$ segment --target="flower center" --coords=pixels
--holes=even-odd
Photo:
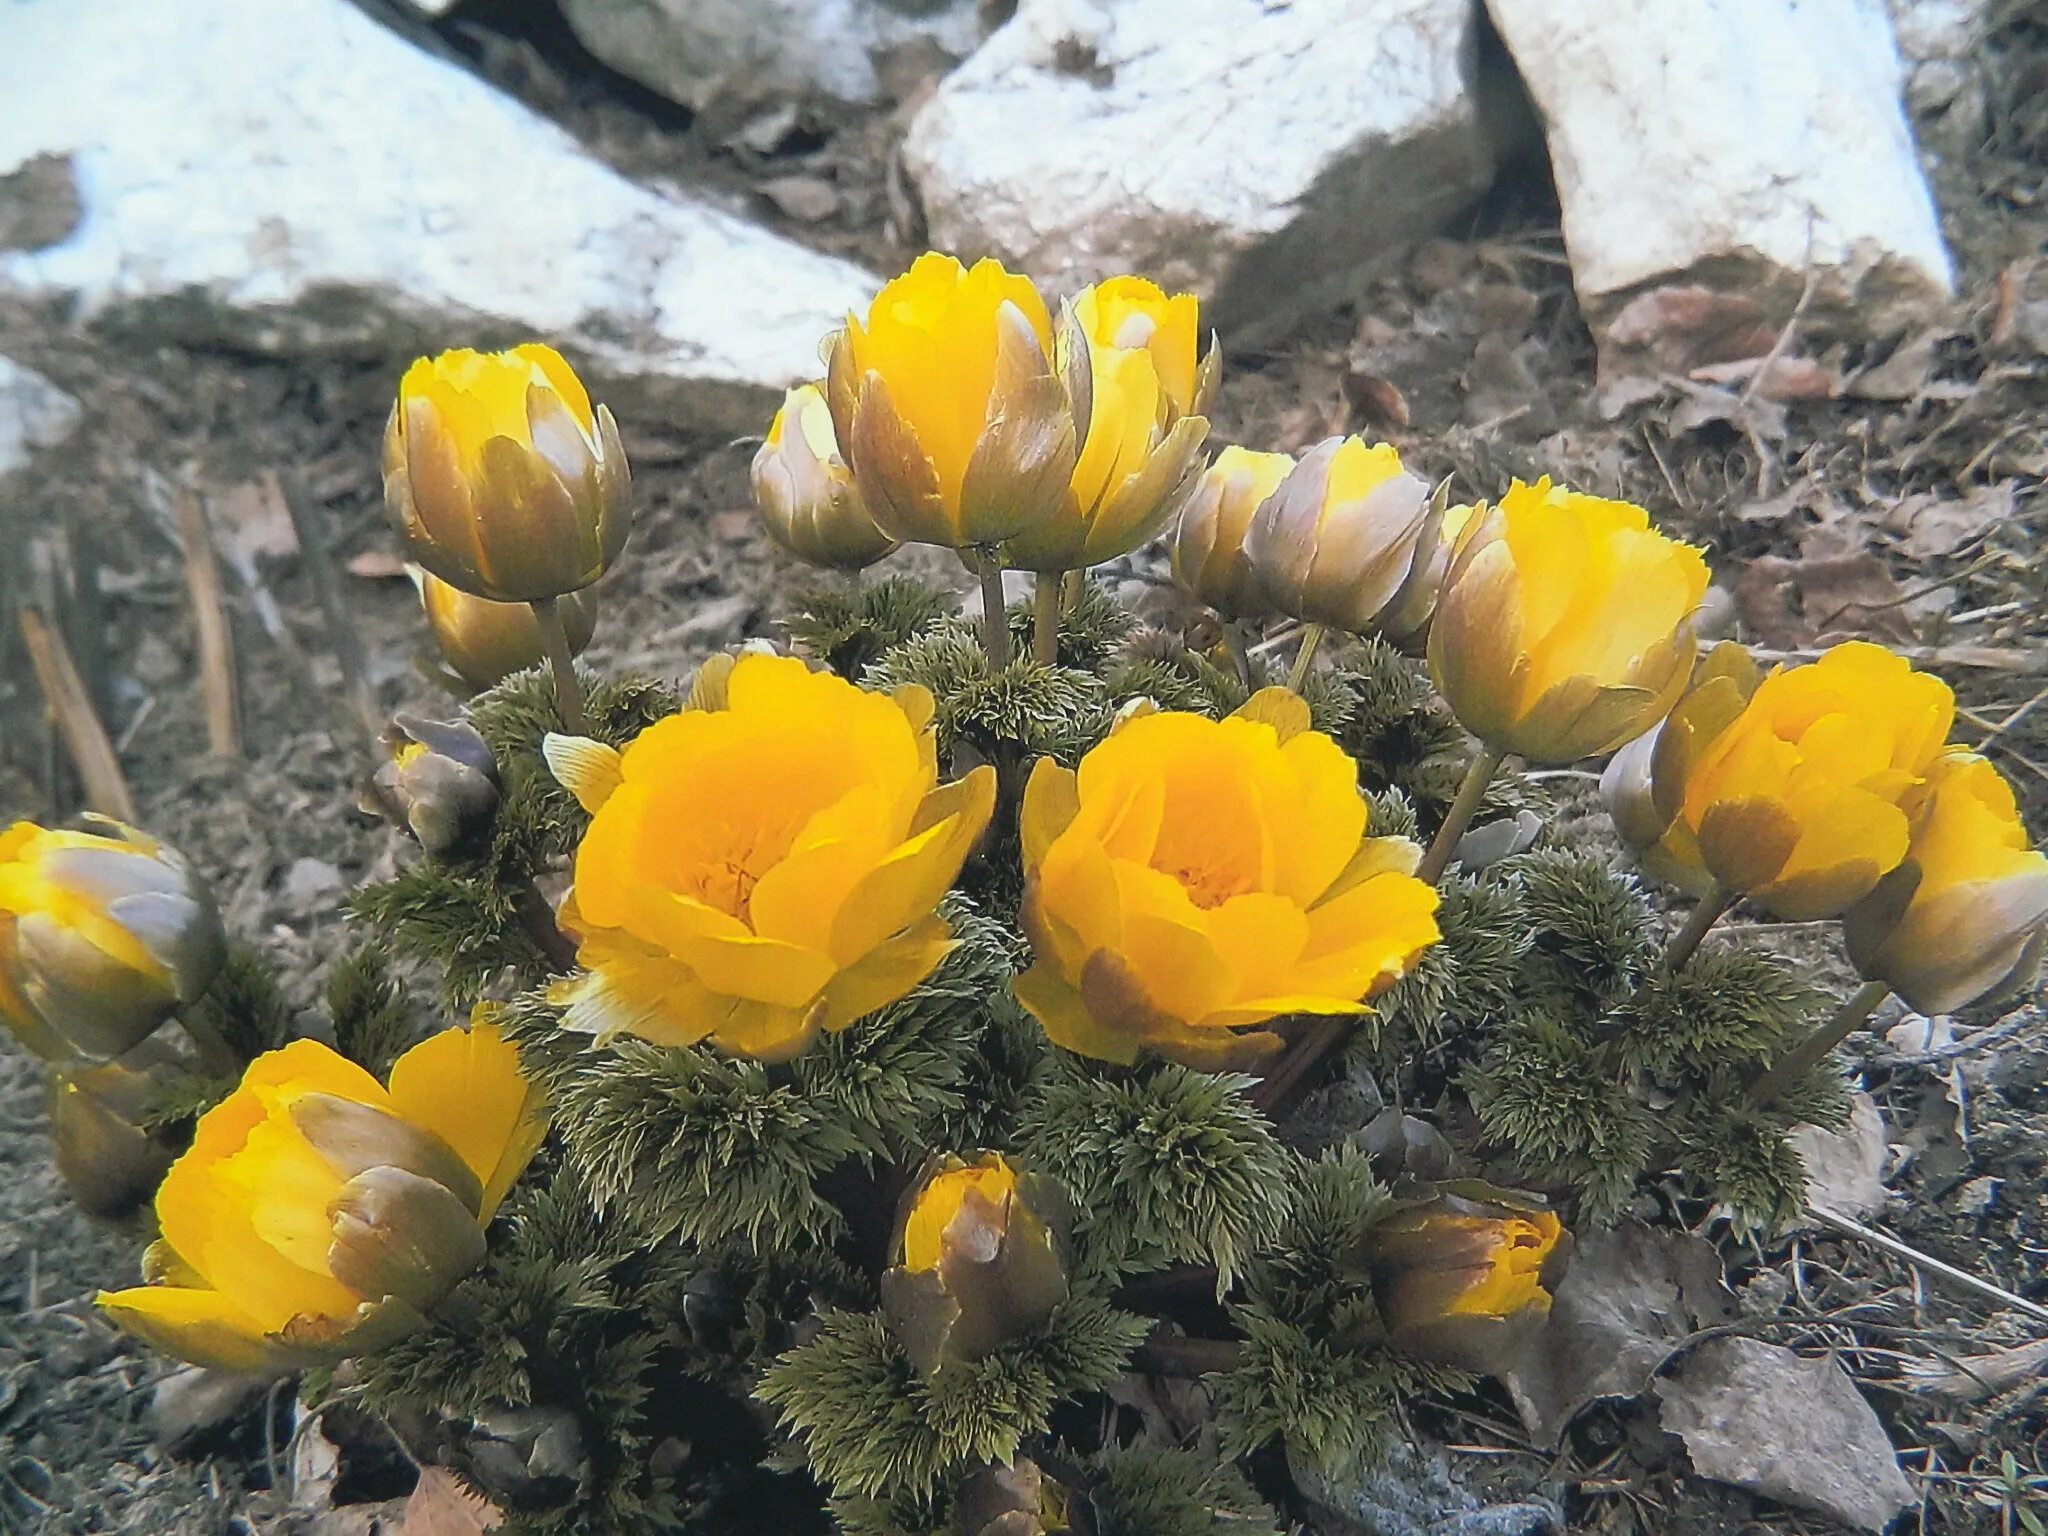
[[[751,928],[751,896],[761,876],[748,868],[744,855],[731,855],[709,863],[698,871],[695,894],[707,904],[734,917]]]
[[[1163,869],[1181,884],[1194,904],[1203,909],[1215,908],[1234,897],[1245,893],[1251,887],[1239,872],[1213,864],[1198,863],[1183,867],[1170,867]]]

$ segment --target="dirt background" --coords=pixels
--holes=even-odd
[[[1964,705],[1957,736],[1987,750],[2020,788],[2036,829],[2048,813],[2048,622],[2038,550],[2048,503],[2048,27],[2015,14],[1978,61],[1969,99],[1923,131],[1959,277],[1959,302],[1945,327],[1883,345],[1813,349],[1795,330],[1763,384],[1690,379],[1607,419],[1540,155],[1515,158],[1459,237],[1418,243],[1358,304],[1283,346],[1229,352],[1215,441],[1293,449],[1340,430],[1388,436],[1425,475],[1456,473],[1466,495],[1541,471],[1645,503],[1663,526],[1712,546],[1728,627],[1765,649],[1790,653],[1858,633],[1902,645],[1952,680]],[[0,312],[0,348],[38,366],[85,405],[84,429],[0,489],[0,598],[56,608],[114,735],[146,825],[184,850],[213,884],[231,931],[266,948],[303,1007],[344,937],[337,897],[391,867],[395,839],[350,807],[369,753],[304,556],[264,477],[277,471],[328,551],[377,710],[446,704],[416,668],[423,630],[381,516],[376,449],[396,372],[390,359],[278,360],[160,345],[146,334],[52,345],[33,317]],[[249,1409],[216,1431],[201,1459],[172,1459],[154,1438],[150,1386],[165,1370],[93,1319],[91,1293],[134,1276],[135,1240],[90,1224],[65,1203],[49,1171],[38,1073],[16,1053],[0,1052],[0,1531],[203,1533],[302,1527],[271,1490],[289,1423]],[[713,186],[797,238],[890,272],[920,248],[916,213],[889,164],[907,107],[866,116],[801,108],[696,119],[603,71],[537,6],[488,31],[457,12],[429,36],[633,174]],[[1976,1354],[2028,1336],[2017,1317],[1857,1243],[1809,1231],[1728,1257],[1777,1342],[1833,1349],[1865,1385],[1925,1493],[1906,1531],[2016,1531],[2022,1479],[2048,1469],[2038,1380],[1972,1405],[1932,1398],[1903,1378],[1906,1359]],[[1904,1240],[2031,1298],[2048,1300],[2048,1045],[2037,1019],[2007,1046],[1948,1063],[1873,1062],[1867,1079],[1887,1113],[1894,1197],[1883,1224]],[[641,504],[631,552],[605,582],[593,664],[681,671],[711,648],[772,629],[777,584],[790,574],[746,510],[749,444],[705,440],[682,421],[623,422]],[[1620,1533],[1830,1529],[1825,1522],[1685,1477],[1682,1452],[1640,1413],[1597,1411],[1557,1456],[1530,1449],[1503,1398],[1442,1424],[1460,1476],[1561,1497],[1576,1529]],[[172,501],[179,486],[202,493],[227,569],[247,755],[209,759]],[[80,804],[11,623],[0,627],[0,810],[48,819]],[[1778,938],[1839,977],[1831,935],[1779,926]]]

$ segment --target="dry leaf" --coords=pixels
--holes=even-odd
[[[1744,1337],[1720,1337],[1703,1342],[1657,1388],[1663,1428],[1681,1437],[1699,1474],[1748,1489],[1863,1530],[1878,1532],[1915,1497],[1880,1420],[1841,1366],[1832,1359],[1807,1359],[1779,1346]]]
[[[1928,492],[1903,497],[1885,518],[1886,527],[1902,535],[1901,550],[1916,560],[1948,555],[2011,519],[2015,510],[2014,482],[2005,481],[1974,487],[1962,497],[1950,497]]]
[[[2048,1376],[2048,1337],[1951,1361],[1922,1361],[1905,1366],[1904,1377],[1917,1390],[1962,1403],[1984,1402],[2026,1382],[2042,1383]]]
[[[803,175],[789,175],[765,180],[756,189],[784,215],[808,223],[820,222],[833,216],[840,210],[842,200],[838,191],[831,183],[819,177]]]
[[[1760,557],[1751,560],[1737,576],[1733,588],[1738,612],[1745,627],[1769,648],[1798,649],[1821,640],[1860,637],[1901,642],[1915,639],[1914,625],[1898,601],[1903,594],[1882,557],[1867,551],[1861,553],[1798,558]]]
[[[1884,1120],[1868,1093],[1856,1092],[1849,1121],[1840,1131],[1809,1125],[1796,1126],[1785,1139],[1800,1156],[1805,1172],[1805,1202],[1854,1218],[1872,1215],[1883,1209],[1888,1201],[1883,1175],[1889,1152]]]
[[[1780,401],[1829,399],[1835,394],[1837,383],[1833,375],[1820,363],[1808,358],[1793,356],[1770,360],[1766,368],[1765,359],[1753,358],[1703,366],[1692,370],[1688,376],[1696,382],[1739,387],[1752,392],[1755,397]]]
[[[1634,1226],[1620,1226],[1580,1238],[1542,1329],[1531,1340],[1504,1379],[1525,1424],[1539,1446],[1555,1445],[1573,1418],[1596,1400],[1639,1395],[1683,1341],[1701,1328],[1725,1322],[1734,1315],[1733,1299],[1723,1283],[1721,1262],[1709,1244],[1688,1235]]]
[[[1664,286],[1644,292],[1624,305],[1607,325],[1601,342],[1601,372],[1689,375],[1704,366],[1766,355],[1776,340],[1776,329],[1767,323],[1762,306],[1755,300],[1698,286]]]
[[[238,484],[208,503],[212,521],[220,536],[229,544],[240,568],[252,568],[257,558],[282,558],[296,554],[299,546],[289,510],[273,479]]]
[[[499,1511],[486,1500],[464,1488],[449,1471],[436,1467],[423,1467],[414,1491],[406,1502],[399,1536],[482,1536],[496,1527],[503,1519]]]
[[[1342,392],[1355,424],[1379,432],[1407,429],[1411,421],[1409,406],[1401,391],[1387,377],[1354,364],[1342,376]]]

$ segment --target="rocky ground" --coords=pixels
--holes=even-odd
[[[1556,193],[1539,154],[1508,154],[1444,236],[1389,235],[1364,298],[1286,332],[1232,344],[1215,426],[1218,440],[1292,449],[1339,430],[1390,436],[1424,475],[1456,474],[1466,494],[1541,471],[1646,503],[1664,524],[1713,546],[1727,625],[1773,652],[1860,633],[1899,645],[1952,679],[1964,704],[1960,737],[1983,742],[2048,826],[2048,619],[2037,552],[2048,513],[2048,108],[2048,19],[2019,5],[1996,12],[1959,98],[1921,120],[1942,231],[1957,268],[1955,304],[1883,340],[1830,340],[1792,325],[1746,370],[1714,370],[1722,307],[1667,325],[1662,382],[1622,404],[1572,282]],[[345,937],[335,902],[395,858],[392,836],[350,808],[368,753],[363,713],[439,702],[416,667],[422,629],[382,520],[376,449],[395,376],[387,356],[310,298],[318,345],[181,325],[160,310],[78,332],[47,297],[0,296],[0,351],[34,367],[68,400],[0,372],[0,417],[22,424],[0,443],[0,597],[58,613],[114,738],[143,823],[183,848],[215,886],[230,928],[280,961],[302,1006]],[[600,63],[546,6],[473,4],[408,33],[568,129],[591,164],[695,190],[757,221],[719,235],[720,302],[687,292],[709,248],[679,240],[636,246],[655,214],[604,183],[606,236],[523,227],[514,186],[493,239],[534,242],[533,285],[598,282],[575,259],[640,261],[634,303],[565,298],[586,346],[609,348],[641,509],[631,553],[605,582],[593,662],[681,671],[710,649],[772,629],[790,567],[765,545],[748,510],[746,432],[761,395],[678,380],[671,358],[694,347],[733,377],[769,378],[777,366],[703,320],[720,308],[775,317],[774,352],[924,244],[925,225],[894,154],[928,81],[877,83],[881,105],[790,98],[683,106]],[[92,1290],[131,1277],[136,1245],[67,1207],[49,1172],[37,1076],[17,1054],[0,1054],[0,1530],[189,1533],[306,1528],[279,1484],[291,1455],[289,1418],[254,1405],[173,1456],[150,1408],[161,1363],[120,1342],[90,1314]],[[2043,1326],[1855,1238],[1811,1227],[1727,1256],[1755,1335],[1840,1358],[1878,1409],[1915,1487],[1904,1530],[2016,1532],[2048,1469],[2041,1355],[2011,1354]],[[1866,1082],[1884,1119],[1835,1192],[1862,1181],[1869,1221],[1904,1242],[2037,1302],[2048,1302],[2048,1044],[2037,1015],[1990,1048],[1944,1058],[1941,1038],[1870,1037]],[[1596,1409],[1556,1452],[1532,1446],[1506,1397],[1487,1396],[1426,1422],[1458,1479],[1507,1495],[1539,1490],[1560,1501],[1576,1530],[1659,1533],[1840,1527],[1696,1476],[1655,1408]],[[240,676],[241,757],[209,758],[174,501],[185,486],[204,496],[224,566]],[[11,623],[0,629],[0,808],[42,818],[80,804]],[[0,253],[36,247],[8,210],[49,206],[0,178]],[[442,302],[425,260],[375,328]],[[1445,1503],[1390,1529],[1451,1536]],[[1778,939],[1839,968],[1813,933],[1783,929]],[[1593,305],[1607,347],[1617,320]]]

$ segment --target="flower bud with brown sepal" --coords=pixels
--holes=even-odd
[[[475,729],[464,722],[441,722],[403,713],[396,715],[380,739],[388,755],[365,792],[363,807],[409,830],[426,851],[441,856],[486,836],[500,802],[498,771],[487,743]]]
[[[917,1183],[903,1219],[896,1265],[882,1277],[883,1308],[912,1362],[927,1375],[949,1362],[978,1360],[1043,1323],[1068,1294],[1063,1256],[1068,1205],[1064,1192],[1052,1180],[1015,1170],[999,1153],[984,1153],[971,1162],[952,1155],[933,1160]]]
[[[445,661],[471,688],[481,692],[515,673],[541,665],[547,659],[546,644],[531,604],[507,603],[471,595],[414,565],[408,568],[418,586],[428,626]],[[598,610],[594,592],[585,590],[563,596],[558,608],[571,653],[580,654],[594,634]]]

